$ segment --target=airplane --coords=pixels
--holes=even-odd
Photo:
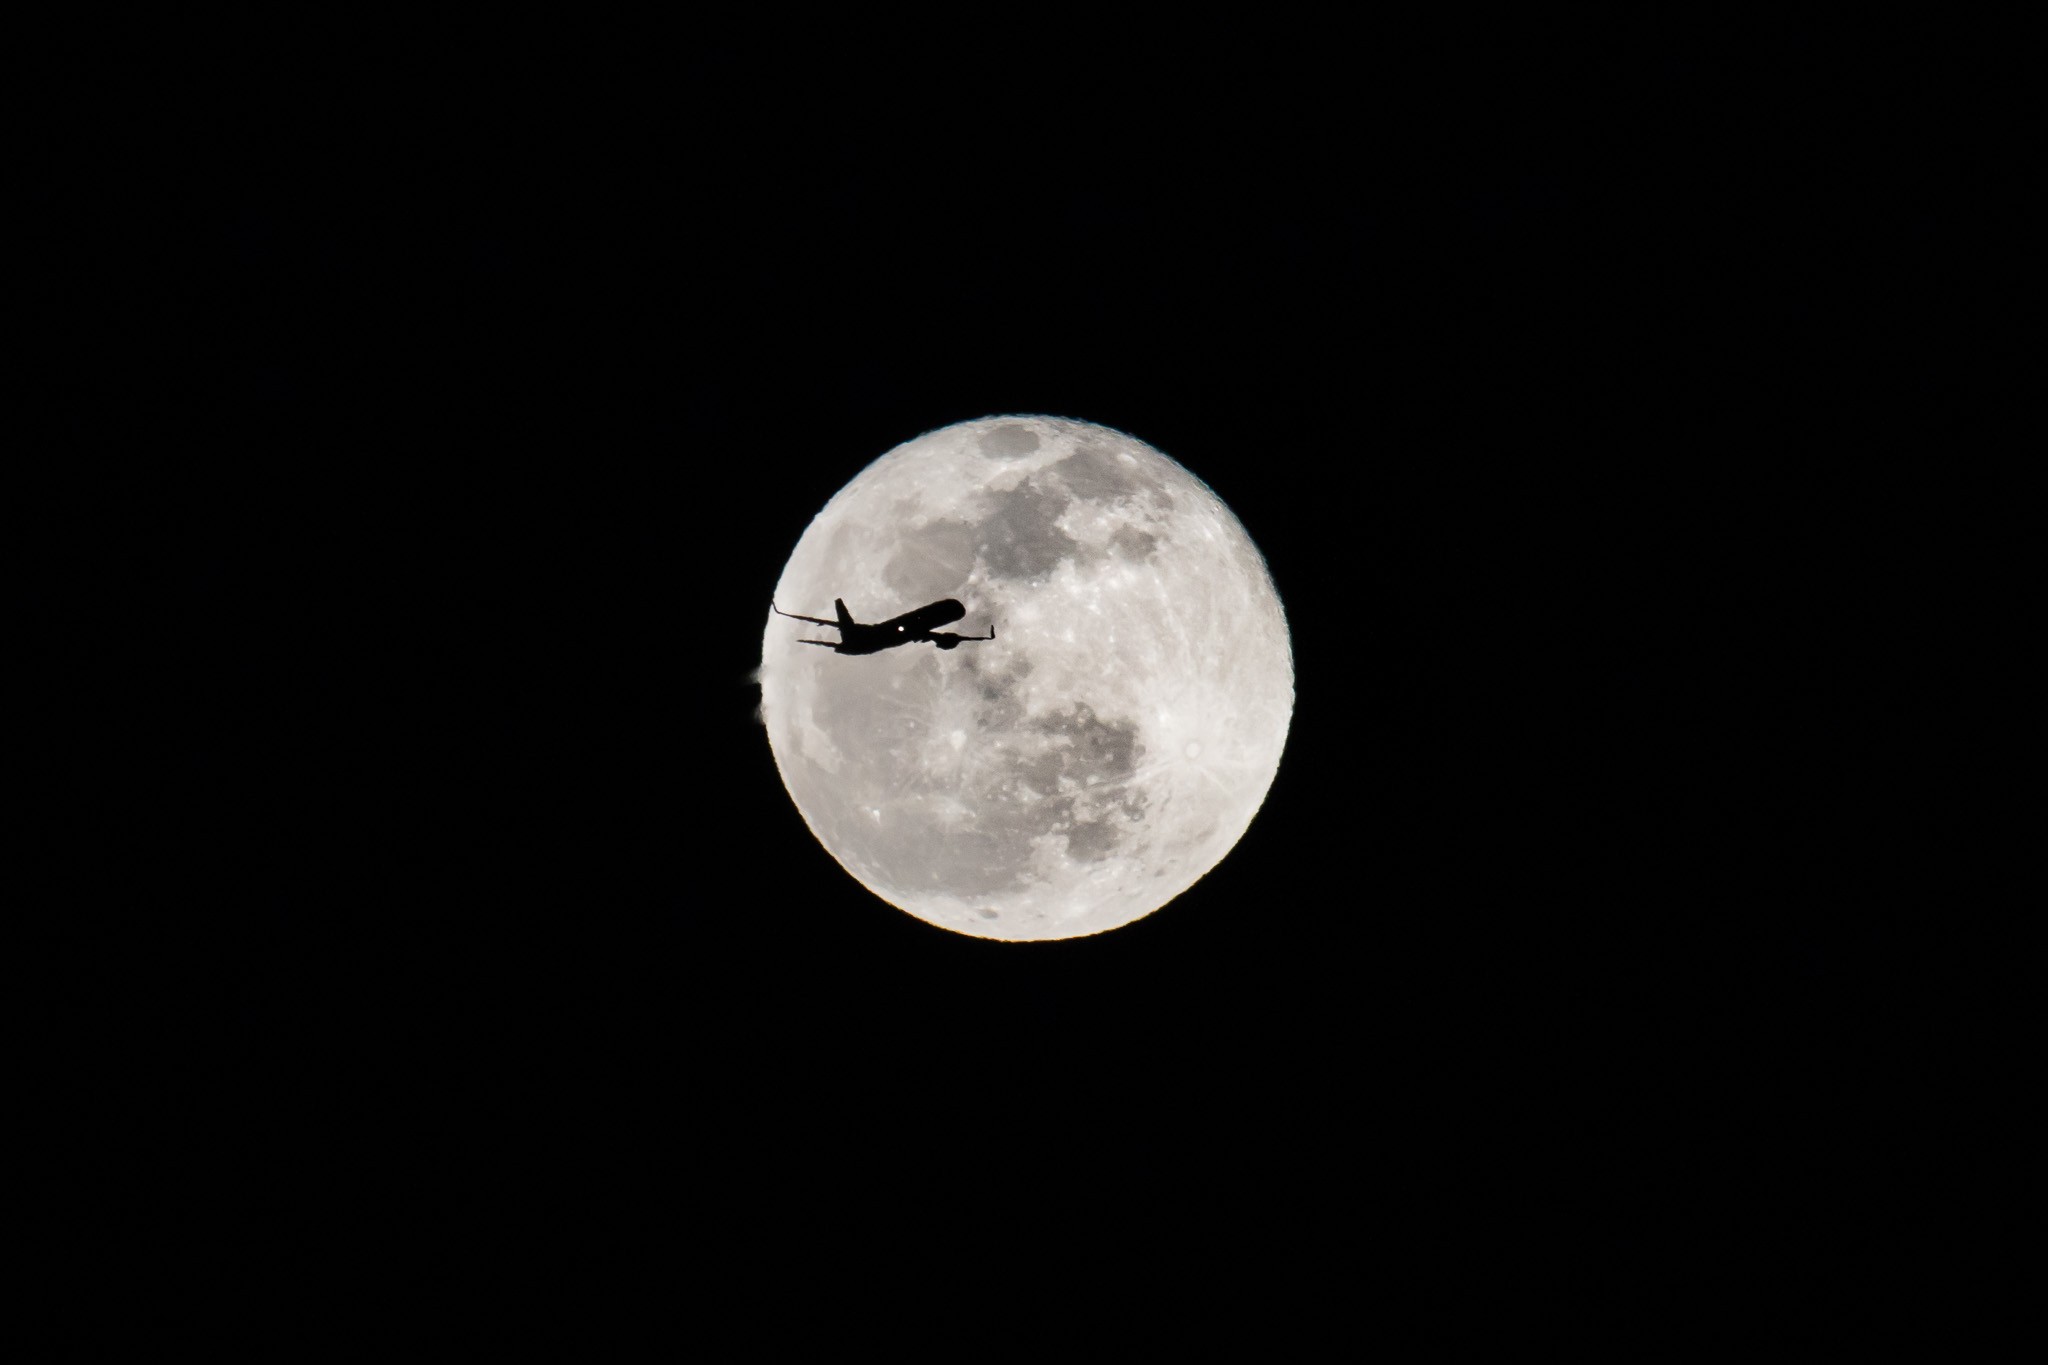
[[[853,620],[843,600],[835,599],[836,621],[783,612],[771,601],[771,607],[777,614],[837,629],[841,634],[841,641],[802,640],[798,642],[828,647],[843,655],[863,655],[914,642],[929,642],[949,651],[963,641],[992,640],[996,637],[993,623],[988,636],[962,636],[951,632],[935,631],[933,627],[961,619],[966,614],[964,606],[955,599],[944,599],[878,624],[862,624]]]

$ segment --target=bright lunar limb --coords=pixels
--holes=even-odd
[[[947,930],[999,940],[1062,939],[1114,929],[1160,908],[1216,866],[1246,830],[1275,776],[1292,714],[1293,672],[1286,618],[1259,551],[1224,502],[1179,464],[1129,435],[1089,423],[1032,415],[962,422],[904,443],[860,472],[810,523],[779,579],[775,602],[785,611],[829,618],[842,598],[855,619],[873,624],[946,597],[966,605],[958,633],[997,635],[944,651],[920,644],[846,657],[798,642],[835,633],[769,613],[762,647],[762,713],[782,779],[810,829],[847,871],[882,899]]]

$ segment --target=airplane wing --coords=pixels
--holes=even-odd
[[[838,628],[839,622],[832,620],[812,617],[796,614],[781,612],[778,606],[771,602],[771,607],[776,613],[792,619],[797,619],[816,624]]]

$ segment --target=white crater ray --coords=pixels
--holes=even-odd
[[[1260,553],[1226,504],[1178,463],[1126,434],[1093,424],[1036,415],[968,421],[920,436],[877,459],[836,495],[808,526],[777,583],[776,602],[784,611],[831,618],[838,598],[860,622],[877,623],[939,599],[958,598],[967,611],[952,631],[997,637],[943,651],[926,642],[853,657],[799,643],[804,638],[837,640],[835,630],[768,615],[761,671],[763,719],[784,784],[815,836],[849,873],[882,899],[944,929],[996,940],[1051,940],[1091,934],[1127,924],[1163,906],[1219,863],[1247,828],[1275,777],[1291,717],[1294,673],[1284,613]]]

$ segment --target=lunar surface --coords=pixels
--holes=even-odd
[[[839,638],[835,630],[768,614],[761,667],[762,716],[783,782],[814,835],[848,872],[883,900],[949,931],[1002,940],[1059,939],[1102,932],[1148,915],[1188,888],[1226,856],[1253,819],[1278,769],[1294,702],[1292,660],[1285,616],[1260,553],[1226,504],[1179,464],[1134,438],[1102,426],[1050,417],[986,417],[926,433],[863,469],[811,522],[781,575],[774,600],[782,610],[830,619],[840,598],[856,620],[873,624],[947,597],[966,606],[955,632],[997,637],[944,650],[919,642],[867,656],[842,656],[798,641]]]

